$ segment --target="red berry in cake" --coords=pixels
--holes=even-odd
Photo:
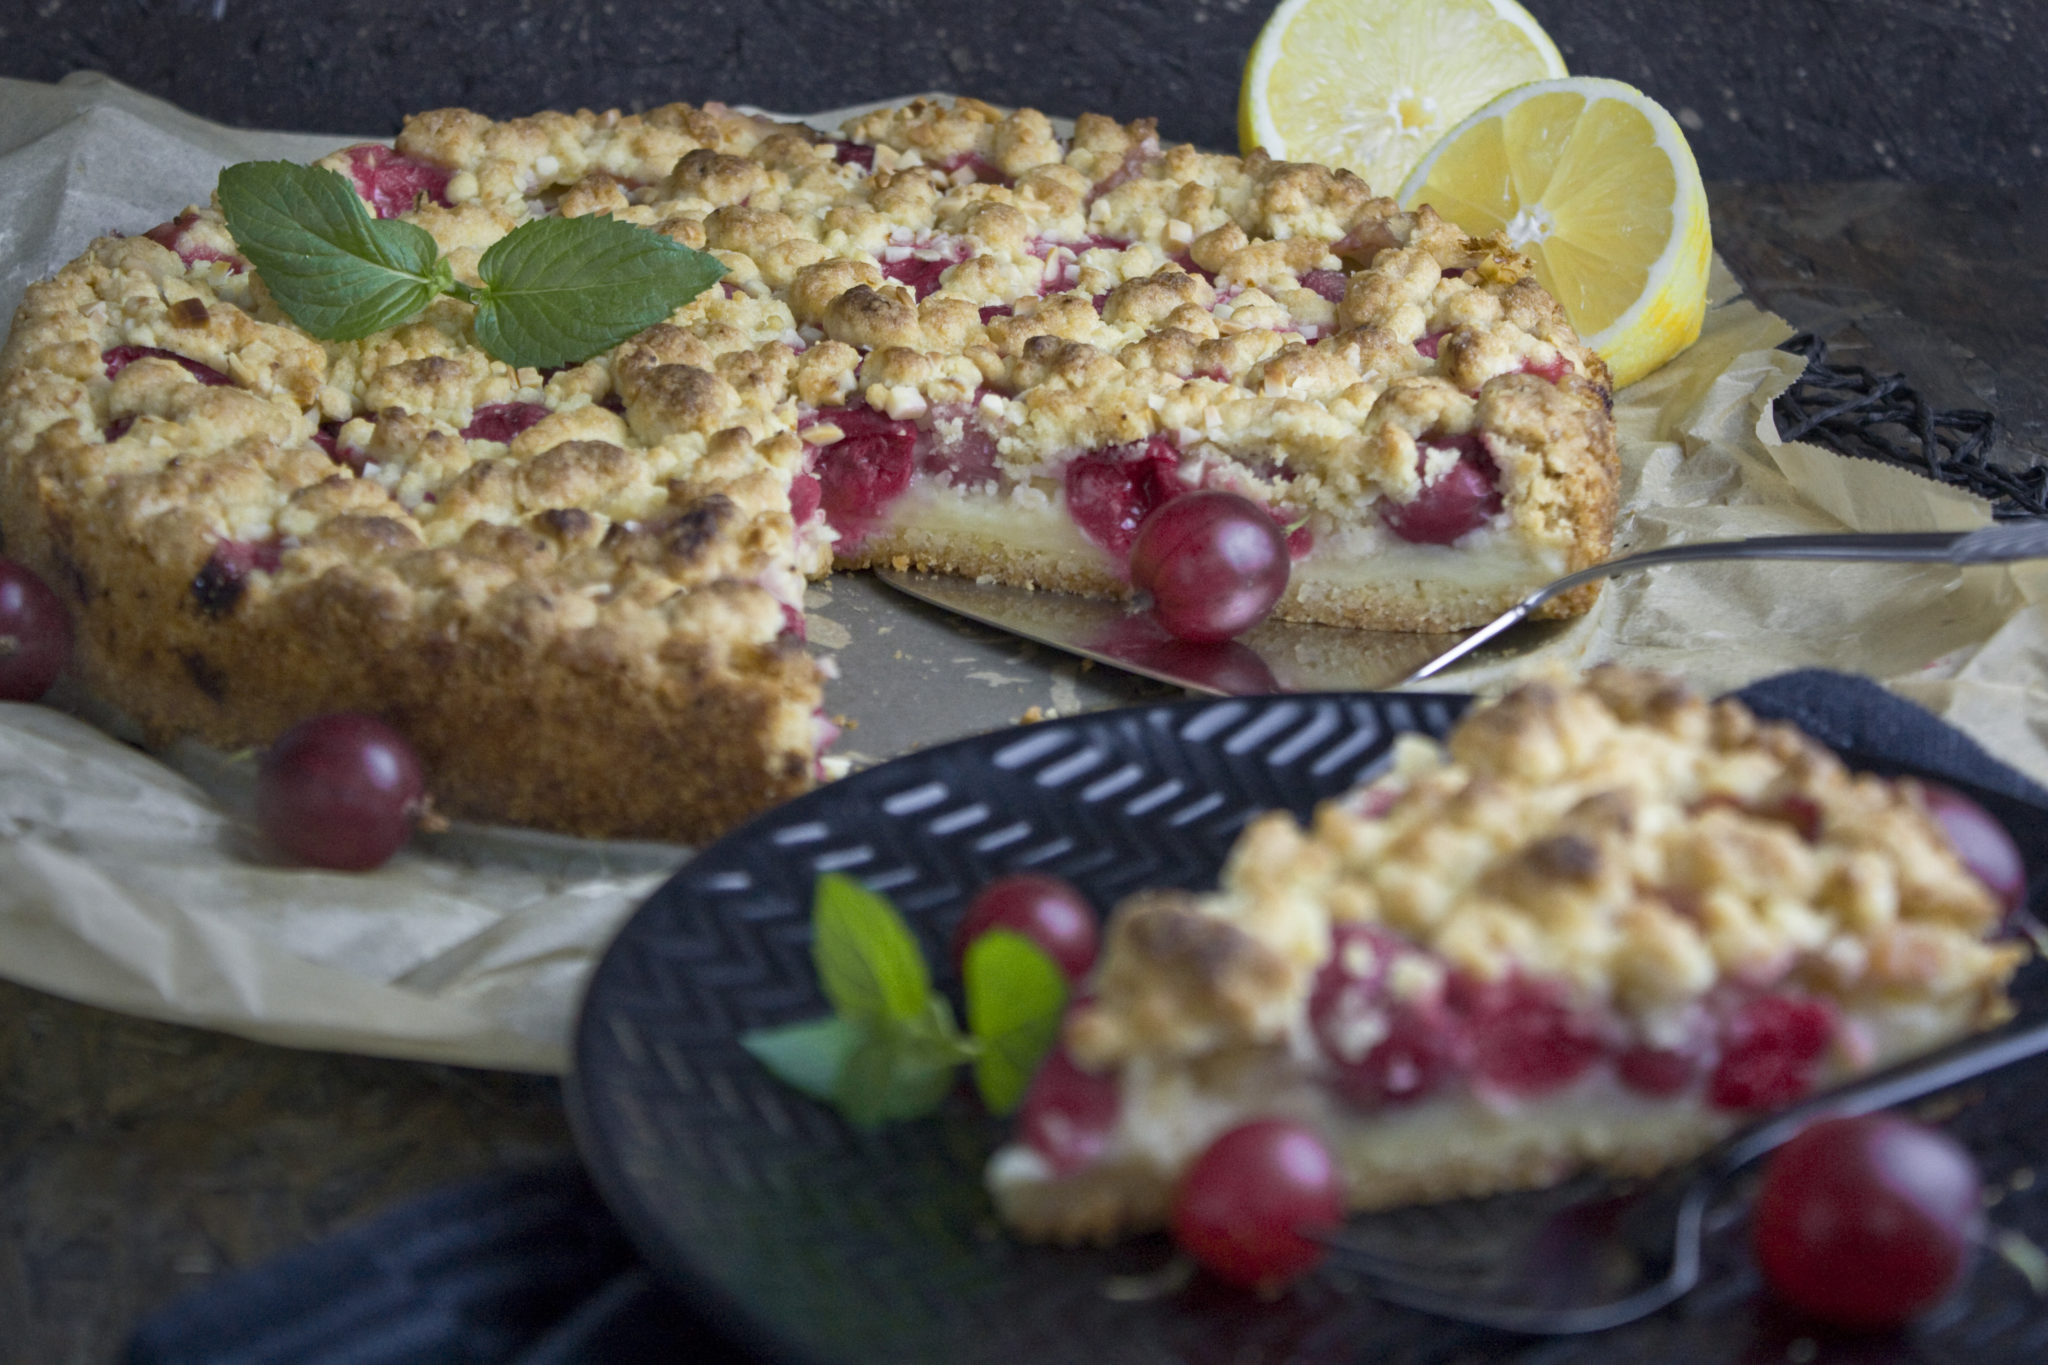
[[[1757,809],[1755,813],[1769,819],[1777,820],[1790,826],[1809,844],[1818,842],[1823,832],[1824,814],[1818,802],[1805,794],[1794,792],[1785,795]]]
[[[1836,1031],[1833,1010],[1818,1000],[1786,995],[1765,995],[1749,1000],[1722,1025],[1721,1057],[1709,1081],[1708,1098],[1713,1105],[1722,1109],[1753,1111],[1781,1108],[1809,1094]]]
[[[2018,849],[2005,827],[1978,803],[1952,788],[1926,782],[1920,787],[1925,806],[1943,830],[1957,856],[1968,871],[1987,886],[2010,914],[2026,902],[2027,869]]]
[[[1555,988],[1520,977],[1494,983],[1463,983],[1474,1076],[1499,1091],[1526,1098],[1541,1095],[1570,1084],[1591,1069],[1603,1054],[1603,1043],[1591,1019],[1569,1005]]]
[[[1415,543],[1449,545],[1483,525],[1502,509],[1502,500],[1495,483],[1495,467],[1477,435],[1426,435],[1419,441],[1425,471],[1431,450],[1455,450],[1458,461],[1442,474],[1424,484],[1412,501],[1406,503],[1386,502],[1381,519],[1397,537]]]
[[[1637,1093],[1656,1098],[1670,1098],[1687,1090],[1702,1072],[1701,1058],[1689,1052],[1638,1044],[1622,1051],[1615,1058],[1615,1073],[1624,1086]]]
[[[246,262],[241,257],[195,240],[194,228],[200,220],[196,211],[188,210],[170,221],[156,225],[142,235],[175,252],[187,267],[210,261],[226,263],[230,273],[241,274],[246,268]]]
[[[1055,1047],[1045,1058],[1027,1090],[1019,1112],[1019,1133],[1024,1142],[1047,1162],[1056,1174],[1070,1174],[1094,1163],[1107,1151],[1121,1108],[1116,1074],[1085,1072],[1072,1061],[1064,1047]]]
[[[485,405],[474,410],[470,423],[459,432],[463,438],[507,442],[549,415],[551,411],[546,405],[523,402],[504,402]]]
[[[1307,1235],[1336,1228],[1344,1218],[1342,1177],[1328,1148],[1316,1133],[1300,1124],[1278,1119],[1261,1119],[1231,1129],[1216,1139],[1184,1173],[1174,1195],[1171,1229],[1178,1244],[1212,1274],[1230,1284],[1248,1288],[1273,1288],[1299,1277],[1322,1259],[1326,1249]]]
[[[792,477],[790,491],[791,516],[794,524],[800,528],[806,525],[822,504],[822,486],[817,478],[809,474],[799,473]]]
[[[926,259],[913,256],[903,260],[882,264],[881,271],[886,279],[903,284],[911,289],[916,299],[921,301],[940,287],[942,274],[956,262],[940,259]]]
[[[234,383],[227,375],[208,365],[160,348],[131,345],[121,345],[106,349],[101,356],[106,378],[113,379],[130,364],[144,358],[157,358],[170,360],[179,365],[205,386],[229,386]]]
[[[1068,514],[1087,537],[1108,552],[1114,564],[1126,565],[1141,524],[1161,505],[1187,492],[1179,477],[1179,453],[1168,439],[1156,436],[1141,447],[1136,445],[1102,448],[1077,457],[1068,466],[1064,480]]]
[[[446,189],[453,172],[422,162],[379,144],[365,144],[347,149],[349,176],[358,194],[368,201],[376,218],[392,218],[414,209],[423,200],[447,208]]]
[[[338,870],[367,870],[381,865],[406,843],[426,798],[421,766],[407,742],[385,722],[359,713],[336,713],[307,720],[289,730],[270,747],[258,765],[257,822],[270,841],[301,863]]]
[[[1980,1178],[1969,1154],[1948,1135],[1891,1113],[1821,1120],[1797,1135],[1772,1157],[1762,1177],[1752,1216],[1752,1242],[1759,1265],[1772,1289],[1795,1308],[1836,1325],[1868,1329],[1900,1325],[1940,1302],[1961,1279],[1982,1226]]]
[[[1069,883],[1055,876],[1019,872],[990,881],[973,899],[953,935],[952,948],[956,968],[963,962],[967,946],[987,932],[999,928],[1017,932],[1044,949],[1072,983],[1085,979],[1095,960],[1098,943],[1097,913],[1083,895]]]
[[[1285,534],[1261,506],[1239,495],[1218,490],[1200,490],[1177,497],[1154,510],[1139,527],[1130,555],[1132,586],[1150,595],[1153,614],[1168,631],[1179,638],[1201,641],[1230,640],[1265,618],[1287,587],[1290,561]]]
[[[1303,287],[1334,303],[1342,304],[1348,285],[1348,277],[1344,272],[1336,270],[1313,269],[1300,274],[1300,282]]]
[[[840,440],[822,448],[815,457],[814,476],[818,480],[820,500],[830,526],[842,535],[842,549],[851,549],[884,518],[890,505],[908,489],[914,472],[917,430],[912,422],[893,420],[871,408],[820,409],[815,420],[836,426],[843,434]]]
[[[1312,987],[1308,1012],[1311,1029],[1329,1069],[1329,1086],[1352,1104],[1366,1108],[1416,1101],[1434,1092],[1461,1067],[1465,1047],[1463,1025],[1443,1001],[1440,991],[1417,992],[1410,998],[1394,998],[1387,981],[1395,963],[1404,957],[1423,958],[1412,945],[1376,925],[1345,924],[1334,928],[1332,951]]]
[[[68,611],[54,592],[33,571],[13,561],[0,558],[0,701],[34,702],[47,692],[68,663],[72,646],[72,632]]]

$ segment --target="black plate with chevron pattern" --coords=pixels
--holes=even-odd
[[[688,863],[628,924],[592,978],[580,1025],[568,1102],[596,1182],[654,1267],[718,1324],[768,1358],[821,1365],[1342,1365],[1346,1362],[1596,1362],[1797,1360],[1802,1329],[1751,1310],[1757,1286],[1732,1235],[1718,1238],[1713,1281],[1664,1315],[1594,1338],[1535,1344],[1381,1305],[1325,1272],[1272,1303],[1172,1275],[1169,1249],[1157,1238],[1097,1252],[1024,1247],[1000,1232],[981,1184],[982,1164],[1005,1130],[962,1093],[936,1118],[865,1134],[772,1079],[736,1042],[742,1031],[826,1013],[809,955],[809,901],[816,873],[843,870],[890,894],[914,926],[948,990],[946,939],[970,892],[997,873],[1031,866],[1070,878],[1103,907],[1141,886],[1211,886],[1235,832],[1260,809],[1306,810],[1375,769],[1400,731],[1444,732],[1468,703],[1460,696],[1354,694],[1184,703],[1099,713],[961,741],[835,782],[760,818]],[[2004,1266],[1979,1266],[1968,1307],[1915,1361],[2039,1360],[2048,1349],[2048,1316]],[[2030,1082],[1956,1122],[1991,1174],[2048,1160],[2048,1072],[2009,1072]],[[2048,820],[2036,813],[2021,838],[2032,867],[2048,867]],[[2021,1226],[2044,1238],[2042,1201],[2027,1204]],[[2002,816],[2028,808],[1987,796]]]

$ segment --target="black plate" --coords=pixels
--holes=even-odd
[[[1101,1252],[1021,1246],[1000,1232],[980,1182],[984,1160],[1006,1131],[962,1094],[937,1118],[865,1135],[771,1078],[736,1042],[742,1031],[826,1013],[809,956],[809,897],[818,872],[842,870],[891,895],[918,931],[930,962],[944,964],[946,937],[971,890],[998,873],[1032,866],[1070,878],[1103,907],[1141,886],[1211,886],[1234,835],[1255,812],[1279,807],[1301,813],[1374,771],[1400,731],[1442,734],[1469,703],[1463,696],[1354,694],[1181,703],[1100,713],[962,741],[862,772],[772,811],[705,851],[655,894],[626,926],[592,978],[580,1022],[568,1102],[599,1188],[654,1267],[718,1324],[768,1356],[823,1365],[1124,1365],[1491,1360],[1598,1361],[1779,1359],[1804,1328],[1758,1308],[1756,1283],[1731,1232],[1717,1238],[1713,1281],[1661,1316],[1593,1338],[1540,1343],[1462,1327],[1373,1302],[1327,1271],[1269,1304],[1206,1282],[1163,1283],[1169,1250],[1155,1237]],[[1958,1303],[1915,1331],[1916,1360],[2048,1359],[2048,1315],[2010,1269],[1987,1262]],[[2048,1069],[2034,1065],[2000,1077],[1997,1103],[1967,1106],[1951,1121],[1997,1182],[2048,1160]],[[2017,833],[2035,876],[2048,869],[2048,816],[2019,800],[1978,792]],[[1998,1207],[2000,1221],[2048,1243],[2048,1201],[2015,1190]]]

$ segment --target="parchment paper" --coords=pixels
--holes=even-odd
[[[0,976],[96,1005],[288,1044],[495,1067],[560,1071],[581,982],[619,923],[687,851],[469,828],[422,840],[374,875],[331,874],[270,864],[246,830],[246,763],[186,747],[158,757],[138,752],[86,698],[62,693],[56,706],[0,705]],[[1710,692],[1795,666],[1822,665],[1870,674],[1946,716],[2037,779],[2048,780],[2047,571],[1880,565],[1740,564],[1656,571],[1611,583],[1595,611],[1515,672],[1552,660],[1622,660],[1681,672]],[[1736,282],[1717,264],[1713,307],[1702,340],[1680,359],[1618,397],[1625,500],[1618,549],[1740,535],[1831,530],[1965,529],[1990,520],[1982,500],[1891,469],[1776,440],[1769,402],[1798,375],[1800,360],[1773,349],[1792,329],[1739,297]],[[207,194],[222,165],[258,157],[314,158],[358,138],[235,131],[206,123],[99,76],[79,75],[55,86],[0,80],[0,308],[9,317],[22,289],[108,231],[140,232]],[[931,614],[847,576],[814,591],[826,645],[868,665],[837,686],[831,704],[868,724],[848,745],[872,759],[1037,712],[1082,710],[1143,695],[1119,680]],[[947,705],[944,733],[919,733],[904,696]],[[1513,678],[1502,669],[1455,673],[1431,686],[1501,689]]]

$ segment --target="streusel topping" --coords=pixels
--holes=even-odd
[[[1107,1065],[1139,1054],[1193,1056],[1237,1045],[1275,1043],[1300,1027],[1311,982],[1331,953],[1335,927],[1382,925],[1444,967],[1483,982],[1521,976],[1564,983],[1580,1001],[1655,1028],[1724,986],[1751,992],[1790,988],[1840,1002],[1914,1000],[1988,1017],[2003,1008],[2003,982],[2024,953],[2016,943],[1987,941],[2003,911],[1993,893],[1966,871],[1912,783],[1853,773],[1824,748],[1788,725],[1761,722],[1735,700],[1707,703],[1667,678],[1603,667],[1577,685],[1537,681],[1468,716],[1445,743],[1406,738],[1384,778],[1321,808],[1307,831],[1283,814],[1266,817],[1245,832],[1214,896],[1161,895],[1136,901],[1113,922],[1092,1005],[1079,1010],[1067,1037],[1084,1065]]]
[[[66,416],[124,449],[103,467],[125,480],[155,480],[172,458],[216,460],[257,427],[295,455],[276,468],[238,473],[215,505],[195,510],[233,541],[281,539],[286,574],[322,516],[382,517],[393,544],[460,545],[475,527],[525,526],[568,506],[593,516],[585,541],[724,496],[747,519],[762,564],[794,555],[801,573],[822,571],[825,541],[790,550],[797,531],[773,510],[802,465],[807,414],[857,403],[906,421],[979,423],[992,433],[1001,476],[1022,484],[1077,452],[1168,436],[1184,451],[1228,465],[1233,485],[1272,504],[1354,519],[1379,498],[1410,499],[1433,472],[1416,438],[1492,431],[1506,508],[1536,542],[1563,537],[1544,462],[1562,433],[1598,414],[1603,372],[1515,256],[1461,235],[1426,208],[1406,214],[1346,172],[1161,146],[1151,125],[1085,117],[1064,141],[1038,112],[919,102],[855,121],[846,143],[718,107],[675,105],[638,115],[547,114],[500,123],[457,109],[409,119],[392,160],[446,176],[438,195],[421,191],[402,215],[428,229],[467,283],[483,250],[533,215],[609,213],[713,252],[729,275],[653,335],[558,374],[516,369],[482,354],[467,337],[468,306],[444,297],[416,321],[357,343],[316,343],[289,326],[239,262],[214,210],[188,212],[172,236],[100,242],[82,268],[92,296],[68,357],[15,355],[9,369],[56,368],[72,381],[57,404],[11,404],[6,441],[17,450]],[[374,178],[388,162],[353,148],[325,160],[381,207]],[[340,463],[370,488],[301,498]],[[525,425],[502,441],[478,415],[515,404]],[[177,356],[227,375],[239,395],[211,394]],[[111,375],[101,356],[122,346],[160,350]],[[572,573],[578,587],[617,578],[585,554]]]

